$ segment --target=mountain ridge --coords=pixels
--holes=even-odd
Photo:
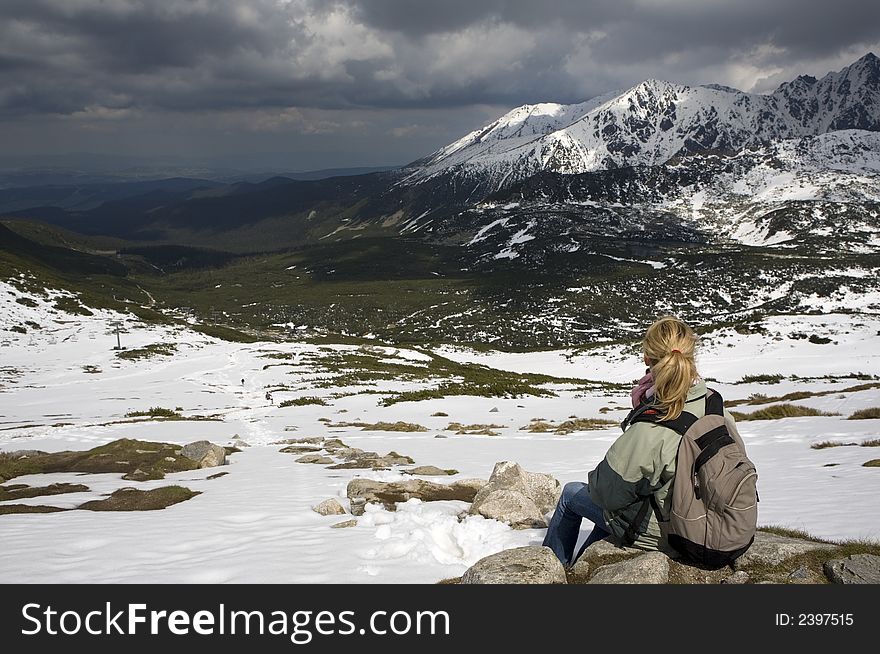
[[[818,79],[804,75],[781,85],[770,94],[747,93],[719,85],[690,86],[654,79],[645,80],[621,92],[612,92],[578,104],[539,103],[517,107],[495,121],[413,163],[401,184],[417,184],[449,171],[460,177],[482,176],[488,189],[496,190],[543,170],[570,174],[637,165],[658,165],[678,155],[707,151],[732,152],[777,140],[811,136],[843,129],[880,130],[880,60],[871,52],[841,70]]]

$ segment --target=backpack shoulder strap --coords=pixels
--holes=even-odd
[[[683,411],[681,415],[674,420],[666,421],[660,421],[660,413],[651,400],[647,400],[631,411],[621,424],[621,428],[625,431],[629,425],[638,422],[652,422],[672,429],[683,436],[698,419],[693,413]],[[705,415],[723,415],[723,397],[713,389],[708,389],[705,398]]]
[[[659,413],[656,408],[650,400],[645,400],[631,411],[621,423],[621,429],[624,431],[632,424],[636,422],[657,422],[659,418]]]
[[[723,398],[718,392],[713,389],[707,389],[705,415],[723,415],[724,408],[723,405]]]
[[[631,424],[638,422],[649,422],[670,428],[683,436],[697,420],[697,417],[688,412],[682,412],[675,420],[664,421],[660,420],[660,412],[657,407],[651,404],[647,404],[634,409],[621,425],[624,430]]]

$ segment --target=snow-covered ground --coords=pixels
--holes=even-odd
[[[421,464],[459,470],[447,479],[487,478],[496,461],[515,460],[528,470],[551,473],[562,482],[584,479],[620,431],[614,428],[561,435],[529,433],[519,429],[534,418],[561,421],[571,416],[623,418],[629,399],[626,392],[553,385],[558,397],[503,399],[461,396],[379,406],[380,392],[425,388],[422,381],[381,381],[371,387],[322,387],[319,382],[344,355],[362,353],[356,346],[295,343],[228,344],[181,327],[146,325],[133,317],[96,311],[94,316],[75,316],[52,309],[55,299],[29,295],[0,282],[0,451],[86,449],[121,438],[181,443],[204,439],[229,446],[237,435],[251,446],[232,456],[224,477],[207,479],[217,468],[171,474],[164,480],[138,483],[140,489],[179,483],[202,494],[160,511],[122,513],[81,511],[0,516],[0,582],[432,582],[458,575],[481,557],[504,548],[542,541],[543,530],[517,530],[474,515],[459,521],[464,502],[407,502],[393,512],[370,506],[354,528],[330,529],[346,516],[321,517],[310,508],[330,496],[346,505],[346,484],[357,475],[384,480],[405,479],[400,471],[345,470],[295,462],[296,456],[279,452],[279,439],[331,435],[365,450],[403,453]],[[835,391],[794,402],[841,415],[741,422],[740,428],[760,475],[760,523],[784,525],[829,538],[880,538],[880,470],[861,465],[880,456],[880,449],[854,446],[811,450],[813,441],[859,442],[880,437],[880,420],[845,420],[856,409],[880,406],[880,389],[842,392],[862,380],[826,378],[854,373],[880,374],[880,317],[837,314],[766,319],[766,335],[741,335],[728,328],[705,337],[698,365],[727,399],[742,399],[756,392],[775,396],[794,391]],[[484,364],[499,369],[627,383],[644,373],[639,356],[618,345],[578,352],[482,353],[447,347],[436,351],[447,358]],[[41,486],[64,481],[88,485],[90,492],[14,501],[70,508],[133,483],[113,474],[81,475],[67,473],[16,478],[13,482]],[[408,421],[427,426],[426,432],[388,432],[329,426],[321,417],[334,421]],[[118,359],[113,321],[123,322],[121,340],[128,350],[160,343],[176,345],[176,351],[139,360]],[[124,414],[157,406],[180,410],[184,416],[217,416],[216,421],[130,421]],[[430,358],[427,351],[387,348],[378,353],[389,367],[418,365]],[[450,422],[500,424],[497,436],[456,435],[444,429]],[[329,405],[278,406],[285,398],[322,396]],[[780,383],[737,383],[744,375],[785,374]],[[40,324],[23,335],[8,328],[28,321]],[[820,346],[806,340],[812,334],[833,339]],[[264,397],[272,389],[273,404]]]

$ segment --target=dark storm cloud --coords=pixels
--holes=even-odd
[[[206,110],[234,107],[405,107],[516,103],[546,99],[573,101],[649,76],[702,81],[701,72],[737,57],[751,56],[758,67],[770,60],[778,66],[830,56],[855,43],[876,41],[880,32],[880,5],[848,0],[831,3],[805,3],[795,0],[719,2],[608,0],[587,3],[571,0],[550,3],[518,0],[415,2],[408,0],[295,1],[175,0],[5,0],[0,33],[0,74],[4,80],[0,103],[3,113],[52,112],[69,113],[95,106]],[[765,46],[768,54],[752,51]]]
[[[364,22],[374,27],[416,35],[453,31],[481,21],[495,19],[530,28],[561,24],[570,31],[604,29],[617,37],[606,52],[630,58],[683,49],[709,44],[721,47],[736,47],[770,40],[796,54],[823,55],[860,40],[876,40],[879,32],[880,7],[875,3],[858,0],[842,0],[838,2],[811,2],[803,0],[701,0],[696,2],[681,0],[601,0],[590,2],[579,0],[534,1],[530,0],[449,0],[433,3],[422,3],[409,0],[339,0],[334,4],[346,4]]]
[[[376,127],[376,134],[392,132],[398,141],[424,134],[432,122],[409,113],[443,108],[462,112],[459,129],[453,119],[444,123],[448,132],[436,133],[437,145],[478,126],[468,121],[526,102],[575,102],[652,77],[687,83],[716,82],[763,92],[801,73],[820,75],[845,65],[880,43],[880,4],[855,0],[819,3],[800,0],[593,0],[442,0],[4,0],[0,5],[0,124],[26,121],[39,135],[38,121],[68,119],[92,126],[111,121],[120,129],[146,117],[198,117],[190,123],[228,133],[283,128],[306,134],[331,134],[336,126],[376,125],[376,111],[397,112],[399,128]]]

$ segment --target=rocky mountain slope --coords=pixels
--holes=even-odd
[[[418,183],[451,171],[460,177],[479,177],[486,188],[498,189],[544,170],[570,174],[632,166],[650,166],[664,163],[676,155],[706,151],[735,152],[749,146],[845,129],[880,130],[880,60],[871,52],[842,70],[818,79],[803,75],[767,95],[747,93],[716,85],[691,87],[659,80],[648,80],[620,93],[613,93],[576,105],[542,104],[520,106],[492,123],[414,163],[407,183]]]

